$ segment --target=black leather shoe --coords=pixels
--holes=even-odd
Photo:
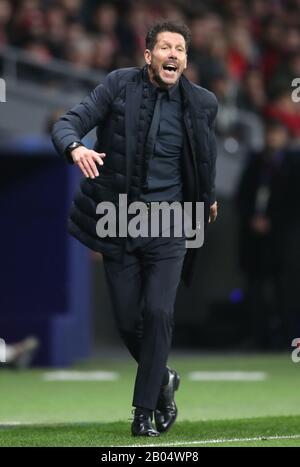
[[[142,436],[155,437],[160,435],[160,434],[153,426],[151,417],[141,414],[139,415],[134,415],[134,418],[131,427],[131,432],[133,436]]]
[[[180,382],[179,376],[176,371],[168,368],[169,372],[169,381],[167,385],[162,386],[159,396],[156,408],[154,412],[154,416],[157,430],[161,433],[169,430],[176,420],[178,411],[174,398],[175,391],[178,389]]]

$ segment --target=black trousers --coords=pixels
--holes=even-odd
[[[184,236],[178,237],[139,237],[126,239],[126,250],[122,263],[103,257],[105,271],[118,330],[127,348],[138,364],[132,405],[154,410],[156,405],[166,367],[174,329],[174,306],[186,249]]]

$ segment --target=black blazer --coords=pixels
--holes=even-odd
[[[108,74],[103,83],[96,87],[82,102],[71,109],[54,124],[52,132],[53,143],[60,155],[67,158],[68,162],[74,163],[66,154],[66,147],[74,141],[78,141],[92,129],[97,127],[97,137],[94,148],[97,152],[106,152],[105,164],[99,168],[100,175],[94,179],[84,178],[81,182],[71,207],[68,226],[69,232],[88,247],[112,257],[121,259],[125,245],[124,238],[97,237],[96,224],[99,217],[96,213],[96,205],[103,201],[110,201],[117,204],[119,193],[128,193],[139,185],[133,176],[135,159],[141,145],[140,135],[144,120],[143,116],[145,80],[144,81],[145,68],[128,68],[116,70]],[[183,74],[179,82],[183,97],[185,130],[183,162],[183,189],[184,201],[203,201],[205,208],[205,222],[208,222],[209,208],[215,201],[215,185],[216,143],[214,125],[218,104],[214,94],[190,81]],[[186,255],[182,275],[186,285],[190,285],[197,249],[189,249]]]

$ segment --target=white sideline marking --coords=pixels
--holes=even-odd
[[[119,446],[120,447],[159,447],[178,446],[200,444],[214,444],[229,443],[240,442],[263,441],[273,440],[290,439],[300,439],[300,434],[295,435],[269,436],[264,436],[249,438],[243,438],[221,439],[200,440],[180,442],[167,443],[159,444],[160,443],[154,444],[148,444],[142,445],[138,444]],[[116,447],[115,445],[110,447]]]
[[[188,374],[188,378],[193,381],[261,381],[266,380],[268,376],[266,372],[254,372],[232,371],[195,371]]]
[[[115,372],[103,371],[68,371],[62,370],[60,371],[53,371],[44,373],[42,377],[43,381],[114,381],[119,378],[119,374]]]
[[[22,425],[30,425],[34,424],[32,422],[12,421],[7,422],[5,421],[0,421],[0,428],[3,427],[15,426]]]

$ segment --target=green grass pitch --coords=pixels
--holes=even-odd
[[[199,354],[189,355],[171,354],[168,364],[180,373],[181,384],[176,396],[179,413],[177,421],[170,431],[157,438],[132,437],[130,433],[133,388],[136,366],[134,360],[105,358],[79,364],[71,368],[82,371],[100,370],[115,371],[120,375],[117,381],[43,381],[44,369],[22,371],[0,370],[0,446],[130,446],[142,445],[195,447],[202,446],[300,446],[300,408],[299,399],[300,377],[300,363],[293,363],[289,353],[269,355],[209,355]],[[268,375],[263,381],[192,381],[187,377],[191,371],[263,371]]]

